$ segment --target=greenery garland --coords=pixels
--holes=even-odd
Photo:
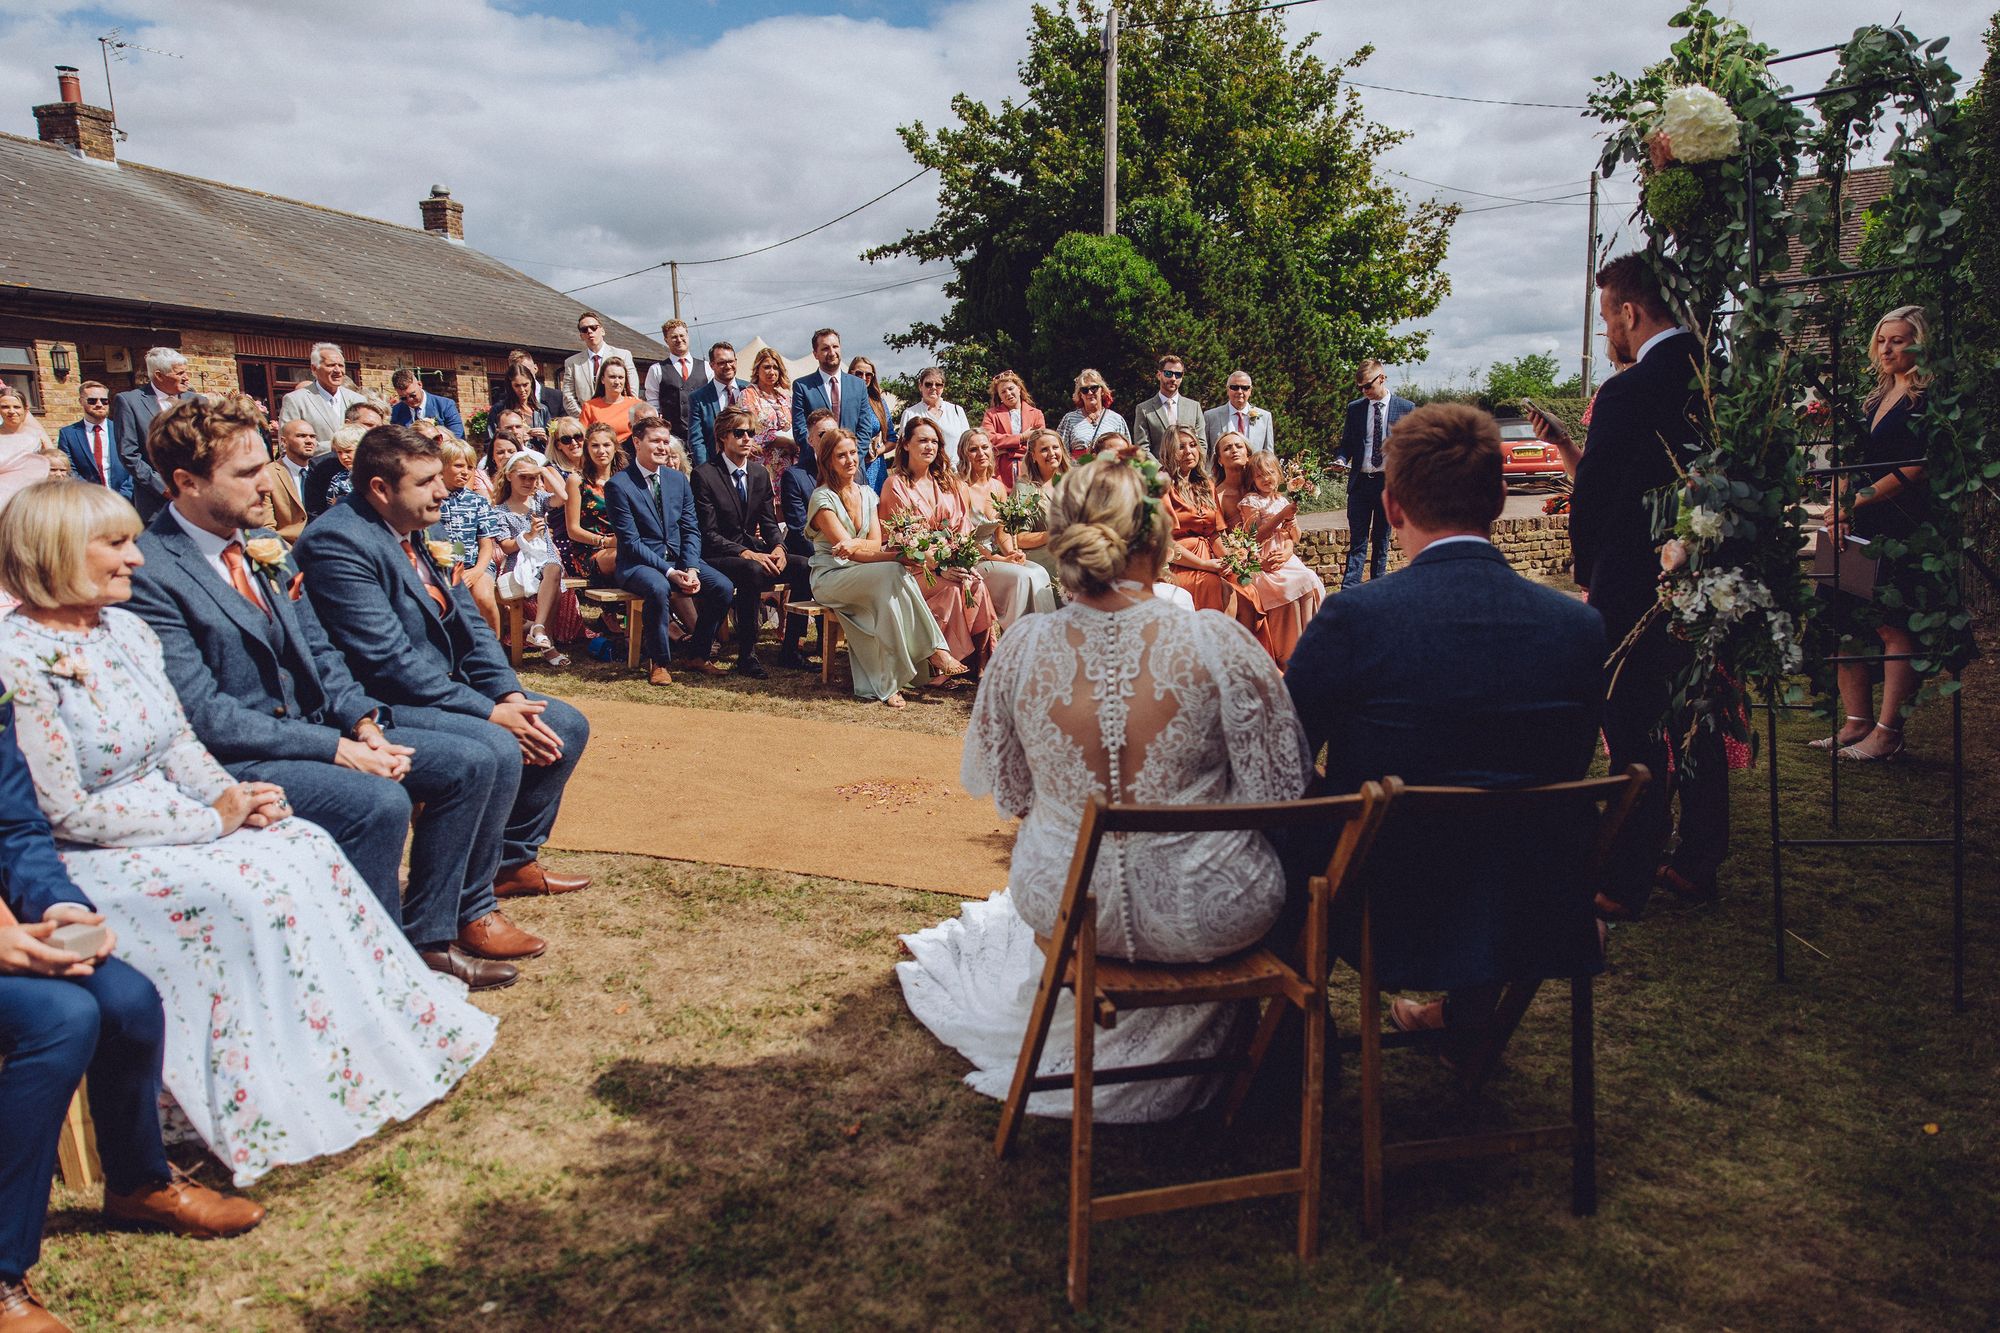
[[[1885,114],[1897,115],[1890,193],[1879,210],[1894,221],[1893,259],[1909,273],[1957,274],[1965,263],[1951,188],[1965,176],[1950,68],[1903,27],[1857,29],[1827,87],[1864,86],[1818,98],[1816,124],[1769,71],[1773,51],[1697,0],[1668,21],[1682,32],[1666,59],[1635,78],[1601,75],[1591,108],[1611,129],[1600,167],[1607,176],[1629,162],[1641,175],[1644,253],[1678,319],[1703,338],[1702,388],[1710,445],[1654,503],[1655,537],[1663,541],[1662,614],[1698,651],[1675,684],[1674,705],[1692,726],[1712,726],[1756,743],[1745,727],[1748,690],[1797,697],[1788,680],[1802,668],[1809,643],[1821,659],[1830,646],[1813,626],[1824,605],[1800,565],[1811,521],[1803,503],[1812,448],[1826,438],[1828,369],[1800,349],[1820,298],[1849,299],[1841,284],[1820,291],[1764,285],[1790,273],[1796,244],[1813,275],[1840,272],[1839,224],[1824,190],[1792,200],[1806,156],[1823,179],[1843,174],[1850,146],[1865,141]],[[1974,651],[1958,588],[1963,539],[1954,517],[1971,489],[1994,475],[1983,410],[1968,391],[1974,374],[1936,323],[1923,362],[1933,378],[1922,416],[1930,447],[1931,517],[1905,544],[1919,569],[1907,604],[1885,589],[1881,609],[1909,618],[1929,690],[1956,689],[1935,674],[1956,671]],[[1833,403],[1832,430],[1860,439],[1859,393],[1842,392]]]

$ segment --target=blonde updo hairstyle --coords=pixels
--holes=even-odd
[[[1147,582],[1157,581],[1167,566],[1171,530],[1162,504],[1148,496],[1145,477],[1134,467],[1121,462],[1099,460],[1071,468],[1056,481],[1050,504],[1048,549],[1057,562],[1060,582],[1069,596],[1108,594],[1135,557],[1149,557]]]

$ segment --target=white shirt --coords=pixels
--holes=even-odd
[[[312,379],[307,382],[323,397],[337,405],[340,403],[340,390],[329,390],[316,379]]]
[[[307,465],[303,465],[293,462],[289,455],[281,453],[279,460],[291,476],[295,487],[302,498]]]
[[[100,471],[100,479],[107,487],[111,485],[108,475],[110,461],[117,457],[115,434],[109,417],[101,422],[94,422],[85,416],[83,422],[86,450],[94,449],[95,444],[94,431],[101,429],[104,449],[104,461]]]
[[[172,407],[178,400],[177,396],[166,393],[153,386],[154,391],[159,407],[162,412]]]
[[[233,590],[235,586],[223,556],[224,549],[233,542],[242,544],[244,537],[240,530],[228,536],[218,536],[194,523],[170,503],[168,507],[181,527],[195,544],[199,552],[221,580]],[[254,575],[247,580],[254,593],[258,594],[259,604],[268,609],[268,603],[264,601],[258,579]],[[245,559],[245,572],[251,572],[253,568],[246,554]]]
[[[1010,433],[1017,435],[1022,434],[1022,410],[1017,407],[1009,410]]]
[[[1674,326],[1658,333],[1649,338],[1639,349],[1635,362],[1644,360],[1647,354],[1657,345],[1667,339],[1685,331],[1678,326]]]
[[[1162,393],[1160,398],[1166,413],[1170,421],[1178,421],[1178,408],[1179,398],[1178,394],[1170,396]]]
[[[929,409],[921,399],[906,409],[899,422],[899,433],[907,430],[910,422],[916,418],[928,419],[936,425],[941,436],[945,455],[956,468],[959,460],[958,446],[960,439],[971,427],[967,415],[960,406],[941,399],[936,410]]]
[[[1491,546],[1492,542],[1487,537],[1470,534],[1459,534],[1437,539],[1425,546],[1426,551],[1452,543],[1478,543]]]

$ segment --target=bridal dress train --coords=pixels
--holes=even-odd
[[[1310,768],[1304,737],[1282,680],[1268,654],[1247,630],[1226,616],[1144,597],[1110,613],[1078,604],[1021,619],[1002,639],[976,697],[962,761],[962,781],[972,795],[991,795],[1002,814],[1021,816],[1007,890],[984,902],[967,902],[959,916],[903,938],[914,958],[896,969],[907,1003],[920,1022],[975,1065],[965,1081],[985,1096],[1006,1096],[1044,962],[1034,937],[1053,928],[1084,806],[1099,793],[1115,802],[1192,803],[1286,801],[1303,793]],[[1226,955],[1258,942],[1277,917],[1285,896],[1279,859],[1262,836],[1250,830],[1108,837],[1094,872],[1099,953],[1127,960],[1198,961]],[[1096,1038],[1101,1067],[1203,1057],[1217,1052],[1230,1033],[1231,1009],[1220,1005],[1190,1005],[1134,1012]],[[1097,1087],[1094,1106],[1101,1121],[1132,1122],[1171,1118],[1206,1099],[1212,1080],[1192,1078]],[[1073,1064],[1073,1002],[1060,1002],[1040,1073],[1066,1072]],[[1030,1113],[1066,1117],[1072,1096],[1063,1090],[1032,1095]]]

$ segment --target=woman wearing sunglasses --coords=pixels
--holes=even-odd
[[[1081,459],[1094,453],[1100,436],[1111,434],[1130,436],[1130,428],[1124,418],[1110,407],[1114,396],[1101,374],[1094,369],[1085,369],[1075,378],[1073,398],[1075,409],[1065,415],[1056,429],[1073,459]]]

